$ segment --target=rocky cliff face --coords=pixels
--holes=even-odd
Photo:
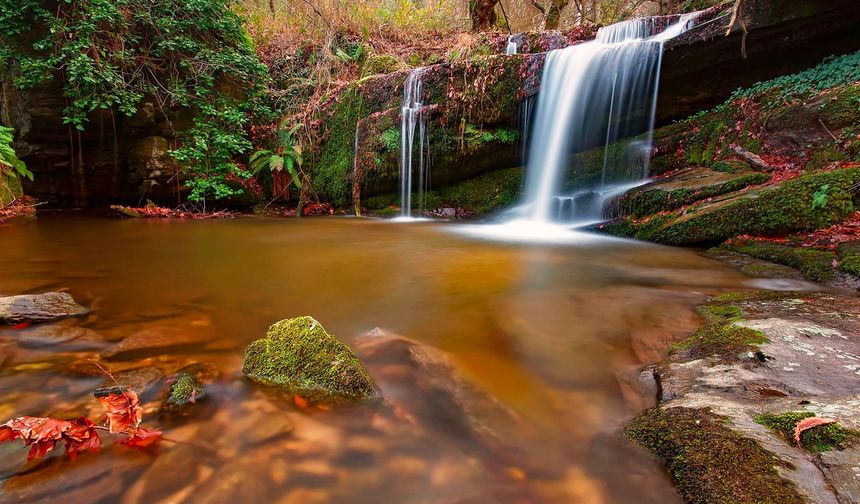
[[[169,110],[169,121],[155,104],[144,104],[133,119],[101,114],[92,116],[87,131],[79,136],[61,123],[65,102],[57,80],[27,91],[18,91],[7,72],[0,77],[0,121],[17,129],[16,147],[37,178],[24,184],[25,192],[56,207],[99,206],[119,201],[136,202],[144,198],[175,204],[179,187],[176,166],[167,154],[183,125],[182,114]],[[789,3],[772,0],[746,0],[728,37],[729,11],[713,11],[700,26],[667,44],[664,56],[658,122],[663,123],[718,103],[740,86],[803,68],[834,52],[845,52],[859,48],[860,4],[852,0],[813,0]],[[488,35],[469,54],[427,67],[424,86],[429,129],[432,187],[440,188],[496,170],[519,166],[522,162],[520,126],[522,111],[537,93],[546,50],[562,47],[594,34],[583,31],[576,33],[551,32],[518,35],[521,55],[505,56],[506,35]],[[407,71],[400,70],[387,74],[366,76],[330,99],[319,120],[320,142],[306,160],[317,195],[344,207],[370,196],[394,192],[398,186],[400,108]]]

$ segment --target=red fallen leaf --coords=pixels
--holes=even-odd
[[[28,460],[35,458],[42,458],[55,449],[57,443],[61,440],[65,442],[66,452],[72,459],[82,452],[99,450],[101,443],[95,425],[87,419],[83,417],[73,421],[68,421],[49,418],[29,417],[25,416],[13,419],[0,426],[0,442],[22,439],[29,448]]]
[[[139,399],[136,393],[131,389],[124,387],[112,387],[107,389],[102,389],[96,393],[99,401],[106,410],[109,424],[109,429],[110,433],[119,433],[136,431],[142,419],[142,412]]]
[[[308,400],[298,395],[295,395],[293,399],[294,399],[294,402],[299,408],[304,409],[308,408],[309,404]]]
[[[126,439],[122,439],[115,441],[118,444],[131,448],[139,448],[137,449],[147,448],[155,445],[161,441],[162,439],[163,432],[158,430],[149,430],[142,428],[138,428],[134,433],[129,435]]]
[[[27,328],[31,326],[31,322],[22,322],[12,327],[13,330],[19,330]]]
[[[69,427],[64,433],[64,437],[66,453],[73,461],[79,453],[90,451],[98,451],[101,446],[101,441],[98,435],[95,424],[85,417],[80,418],[71,422]]]
[[[811,417],[802,420],[795,425],[794,438],[797,444],[801,445],[801,436],[803,432],[810,429],[821,425],[825,425],[833,423],[836,423],[836,420],[830,418],[816,417]]]

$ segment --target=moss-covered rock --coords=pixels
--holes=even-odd
[[[170,412],[177,412],[206,399],[207,397],[204,386],[190,373],[183,372],[178,374],[170,386],[167,397],[162,405],[162,410]]]
[[[780,476],[776,468],[781,462],[754,440],[742,436],[725,425],[726,420],[707,409],[676,407],[662,409],[658,407],[647,411],[629,423],[625,430],[625,436],[650,450],[665,464],[685,501],[689,503],[764,503],[781,504],[805,502],[794,485]]]
[[[834,271],[833,264],[836,259],[836,252],[786,245],[765,241],[735,239],[722,244],[722,248],[791,267],[797,269],[805,278],[819,282],[827,282],[833,278]]]
[[[10,171],[0,168],[0,208],[5,206],[22,197],[23,193],[19,177]]]
[[[743,234],[762,235],[776,235],[823,228],[843,220],[854,211],[855,184],[860,180],[860,168],[846,168],[806,175],[778,184],[763,187],[740,193],[735,193],[698,204],[673,213],[660,214],[644,220],[622,219],[607,226],[607,232],[672,245],[685,245],[721,242],[726,239]],[[814,205],[814,197],[825,185],[828,189],[823,204]]]
[[[381,54],[383,55],[369,55],[362,68],[362,77],[380,74],[386,74],[395,72],[401,69],[403,65],[398,59],[391,55]]]
[[[279,388],[291,394],[296,394],[314,402],[331,402],[372,399],[377,395],[374,381],[350,348],[327,333],[321,324],[310,316],[279,321],[270,327],[265,338],[254,341],[246,348],[243,369],[243,373],[255,382]]]
[[[619,213],[639,218],[663,211],[672,210],[710,197],[719,196],[742,189],[748,186],[765,182],[770,178],[768,174],[749,172],[739,173],[713,170],[705,167],[695,167],[682,170],[667,177],[631,190],[619,199],[616,205]]]

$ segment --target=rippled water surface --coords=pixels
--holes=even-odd
[[[85,216],[47,215],[34,224],[0,228],[0,294],[66,290],[93,311],[86,317],[57,324],[58,332],[87,327],[88,345],[43,344],[20,330],[0,330],[0,420],[25,415],[98,416],[99,408],[91,392],[107,380],[94,361],[116,376],[134,378],[146,386],[144,426],[162,427],[168,440],[157,453],[137,453],[107,443],[101,452],[70,461],[58,453],[45,461],[28,463],[20,444],[0,444],[0,501],[33,501],[62,497],[65,502],[516,502],[659,503],[680,501],[662,470],[651,458],[625,445],[619,433],[623,423],[651,401],[636,390],[637,365],[660,358],[665,347],[696,325],[693,305],[709,294],[741,286],[744,278],[730,268],[690,251],[602,238],[556,245],[488,241],[451,232],[457,224],[422,222],[408,224],[345,218],[273,220],[246,218],[223,221],[124,221]],[[332,333],[358,350],[379,385],[386,400],[367,405],[299,408],[292,399],[250,384],[241,376],[242,349],[276,320],[311,314]],[[206,398],[182,418],[161,415],[158,404],[172,375],[190,363],[203,363],[213,376]],[[186,344],[146,349],[109,360],[100,355],[138,330],[169,328]],[[379,342],[396,334],[409,339],[411,351],[377,352]]]

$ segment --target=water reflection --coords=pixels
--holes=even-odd
[[[90,392],[106,380],[90,362],[95,358],[114,373],[131,373],[152,390],[145,417],[163,427],[173,441],[155,455],[132,453],[114,446],[71,463],[60,457],[29,465],[20,446],[0,445],[0,496],[9,501],[55,498],[125,502],[231,502],[251,499],[276,502],[675,502],[679,500],[660,468],[651,459],[625,446],[618,433],[621,425],[647,403],[635,391],[635,369],[641,359],[657,359],[669,341],[682,336],[697,323],[691,307],[707,293],[741,286],[743,276],[694,252],[581,235],[578,244],[524,244],[479,240],[449,232],[455,225],[424,223],[394,225],[372,220],[327,218],[291,220],[246,219],[196,222],[122,221],[84,217],[49,216],[32,225],[2,229],[0,293],[21,293],[64,288],[94,310],[88,317],[62,324],[98,333],[107,347],[138,331],[164,326],[196,338],[193,344],[107,360],[92,346],[36,348],[14,331],[0,331],[3,359],[0,374],[0,414],[5,418],[26,414],[98,414]],[[387,397],[379,404],[304,410],[287,398],[248,384],[240,375],[242,348],[280,318],[311,314],[362,354]],[[218,373],[209,388],[210,404],[188,419],[160,418],[157,399],[175,370],[196,362],[212,366]],[[389,339],[403,334],[415,350],[392,352],[367,343],[366,334],[378,325]]]

